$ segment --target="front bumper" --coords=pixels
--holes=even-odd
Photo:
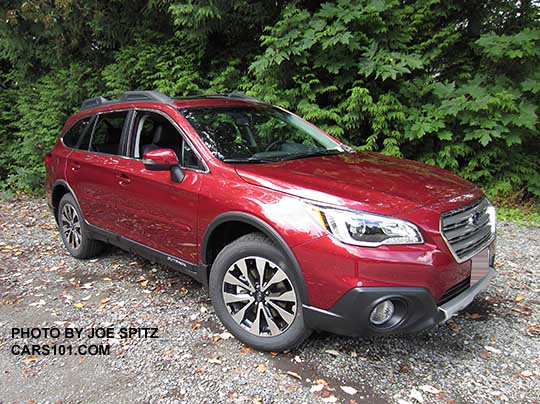
[[[491,266],[486,276],[454,298],[438,307],[431,294],[427,289],[418,287],[361,287],[353,288],[337,301],[333,307],[327,310],[309,306],[303,305],[304,320],[307,326],[313,329],[327,331],[337,334],[351,336],[370,336],[394,333],[410,333],[422,331],[447,320],[470,304],[477,295],[486,289],[495,275],[495,270]],[[369,318],[371,312],[376,305],[387,299],[391,299],[396,308],[393,320],[388,321],[388,326],[375,326],[371,324]]]

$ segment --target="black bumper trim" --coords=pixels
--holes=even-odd
[[[303,310],[304,319],[306,326],[312,329],[331,332],[337,334],[349,336],[373,336],[394,333],[412,333],[421,331],[431,327],[445,320],[445,315],[437,306],[431,294],[427,289],[418,287],[360,287],[349,290],[330,310],[319,309],[315,307],[304,305]],[[395,301],[399,307],[397,321],[388,321],[394,325],[385,328],[372,325],[369,320],[370,313],[377,304],[388,299]]]

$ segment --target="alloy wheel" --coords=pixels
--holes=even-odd
[[[68,243],[70,247],[76,250],[80,247],[82,237],[80,220],[77,211],[71,204],[67,203],[62,207],[61,217],[62,231],[65,237],[66,242]]]
[[[233,320],[247,331],[255,335],[263,337],[273,337],[281,334],[287,330],[294,321],[298,308],[298,300],[292,283],[287,274],[278,265],[267,259],[260,257],[245,257],[232,264],[225,274],[222,287],[222,294],[224,302]]]

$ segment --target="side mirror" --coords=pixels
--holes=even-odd
[[[143,154],[143,164],[147,170],[156,171],[171,171],[171,181],[176,182],[181,182],[184,178],[184,174],[179,165],[179,162],[176,153],[172,149],[166,148],[148,151]]]

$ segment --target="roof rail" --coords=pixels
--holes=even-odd
[[[216,93],[214,94],[207,94],[178,97],[177,99],[189,100],[192,99],[199,99],[220,98],[224,98],[237,99],[253,101],[262,103],[266,103],[266,102],[255,97],[250,96],[242,93]]]
[[[103,96],[99,96],[88,99],[82,102],[80,110],[84,110],[103,105],[107,105],[125,102],[146,101],[150,101],[168,104],[173,104],[173,99],[162,93],[155,91],[127,91],[121,94]]]
[[[242,93],[228,93],[222,95],[232,98],[242,99],[260,102],[266,102],[255,97]]]

